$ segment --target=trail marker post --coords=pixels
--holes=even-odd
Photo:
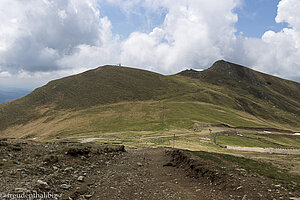
[[[173,148],[175,148],[175,133],[173,136]]]

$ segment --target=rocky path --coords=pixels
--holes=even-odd
[[[66,142],[58,143],[41,143],[32,141],[14,140],[2,140],[0,143],[0,175],[1,179],[0,186],[0,199],[12,199],[8,194],[42,194],[45,192],[57,195],[55,199],[66,199],[70,200],[81,199],[93,199],[97,200],[102,199],[131,199],[207,199],[209,191],[206,193],[197,181],[187,176],[184,170],[170,166],[164,166],[170,159],[163,148],[153,149],[127,149],[124,151],[118,146],[102,145],[91,143],[86,143],[91,141],[84,141],[85,143],[70,143]]]
[[[170,158],[166,157],[165,153],[163,149],[129,149],[127,153],[119,160],[106,167],[100,174],[100,185],[94,197],[101,199],[171,199],[207,199],[205,192],[201,189],[196,182],[189,177],[187,177],[185,171],[172,167],[164,166]]]
[[[13,199],[8,194],[40,194],[47,193],[56,194],[55,198],[47,199],[82,200],[92,199],[97,200],[130,200],[139,199],[152,200],[157,199],[174,200],[230,199],[234,200],[239,199],[243,200],[252,199],[289,199],[298,194],[292,194],[284,187],[266,178],[239,168],[232,163],[225,160],[220,160],[210,156],[202,158],[180,150],[162,148],[132,149],[117,145],[90,143],[58,142],[52,143],[43,143],[32,141],[10,139],[6,140],[2,139],[0,143],[0,199]],[[40,199],[38,198],[22,198],[26,199]]]

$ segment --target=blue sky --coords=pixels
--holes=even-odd
[[[275,18],[277,14],[277,6],[280,0],[242,0],[241,5],[234,9],[234,12],[238,14],[238,21],[235,25],[238,34],[242,33],[246,37],[252,37],[261,38],[266,31],[271,30],[277,32],[286,27],[287,27],[287,23],[276,23]],[[155,27],[162,25],[166,15],[167,11],[162,9],[160,12],[153,12],[147,13],[143,8],[138,8],[137,13],[126,13],[117,5],[112,4],[104,1],[100,5],[102,17],[107,16],[113,24],[113,28],[112,29],[115,34],[119,34],[123,38],[128,37],[132,32],[136,31],[145,32],[149,32]]]
[[[36,88],[51,80],[78,73],[107,64],[120,64],[140,68],[166,74],[174,74],[187,68],[204,69],[209,67],[216,61],[222,59],[240,64],[262,72],[300,82],[300,18],[299,14],[300,6],[300,0],[151,0],[50,0],[36,1],[0,0],[0,88],[15,87]]]
[[[244,36],[249,37],[255,37],[260,38],[266,31],[271,30],[277,32],[281,30],[282,28],[287,27],[287,23],[276,23],[275,18],[277,14],[277,6],[280,0],[244,0],[242,6],[234,10],[237,12],[239,20],[236,24],[236,28],[238,32],[242,32]]]
[[[155,27],[160,26],[163,22],[167,13],[166,9],[161,9],[155,12],[147,11],[142,7],[135,8],[134,12],[127,13],[127,12],[123,10],[120,6],[116,5],[104,1],[99,3],[101,12],[100,13],[101,17],[107,16],[110,20],[113,25],[112,29],[113,33],[118,34],[123,38],[127,38],[131,33],[136,31],[145,32],[149,32]]]

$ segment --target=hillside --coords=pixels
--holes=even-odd
[[[284,129],[292,131],[299,131],[300,123],[300,84],[258,72],[242,66],[223,61],[217,61],[212,67],[201,72],[187,70],[171,76],[166,76],[144,70],[115,66],[105,66],[76,75],[49,82],[47,85],[37,89],[25,97],[0,105],[0,132],[2,136],[27,137],[42,136],[49,137],[80,134],[90,132],[94,133],[112,131],[145,131],[177,129],[194,129],[195,125],[208,124],[218,125],[223,124],[235,127],[268,128]]]
[[[162,75],[142,70],[115,66],[104,66],[77,75],[64,78],[50,82],[46,85],[33,91],[32,93],[23,98],[0,105],[0,130],[12,125],[25,123],[49,114],[54,111],[70,109],[75,110],[92,107],[91,106],[108,104],[127,101],[141,101],[153,99],[157,100],[174,96],[180,95],[191,88]],[[44,112],[39,110],[42,106],[46,111],[49,107],[49,111]]]
[[[232,102],[231,107],[235,109],[242,110],[253,115],[277,121],[288,124],[293,124],[297,127],[299,127],[299,122],[296,118],[300,116],[300,84],[292,81],[286,80],[266,74],[255,71],[243,66],[224,61],[217,61],[213,66],[206,70],[199,72],[192,70],[187,70],[180,73],[178,75],[189,77],[196,79],[202,82],[209,83],[218,86],[223,96],[216,96],[215,98],[220,100],[225,103]],[[291,114],[292,118],[284,118],[285,113]],[[221,99],[225,98],[225,102]]]

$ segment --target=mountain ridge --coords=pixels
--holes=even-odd
[[[235,126],[265,127],[292,130],[299,130],[300,124],[299,118],[300,114],[300,84],[261,73],[242,66],[224,61],[217,61],[212,67],[201,72],[186,70],[174,75],[165,76],[157,73],[139,69],[107,65],[75,75],[52,81],[42,87],[38,88],[28,95],[20,99],[0,105],[0,133],[5,133],[15,127],[20,131],[22,127],[34,122],[42,126],[49,123],[54,123],[55,119],[62,117],[58,124],[71,119],[72,117],[63,119],[63,112],[68,112],[70,116],[89,110],[85,117],[81,116],[77,117],[85,123],[89,124],[88,118],[92,116],[96,122],[95,130],[109,130],[111,124],[117,131],[119,127],[130,130],[130,126],[125,124],[141,121],[134,125],[136,130],[152,129],[149,124],[156,124],[154,129],[165,128],[191,128],[196,121]],[[99,108],[98,118],[94,118],[91,107]],[[108,120],[104,116],[108,112],[112,118]],[[117,102],[124,102],[124,107],[117,106]],[[140,106],[140,110],[133,112],[134,108]],[[141,115],[142,117],[133,118],[129,116]],[[107,120],[105,126],[100,120]],[[67,129],[66,125],[61,125],[63,130]],[[60,131],[52,131],[57,135]],[[120,121],[124,125],[117,125]],[[104,111],[109,107],[109,111]]]

